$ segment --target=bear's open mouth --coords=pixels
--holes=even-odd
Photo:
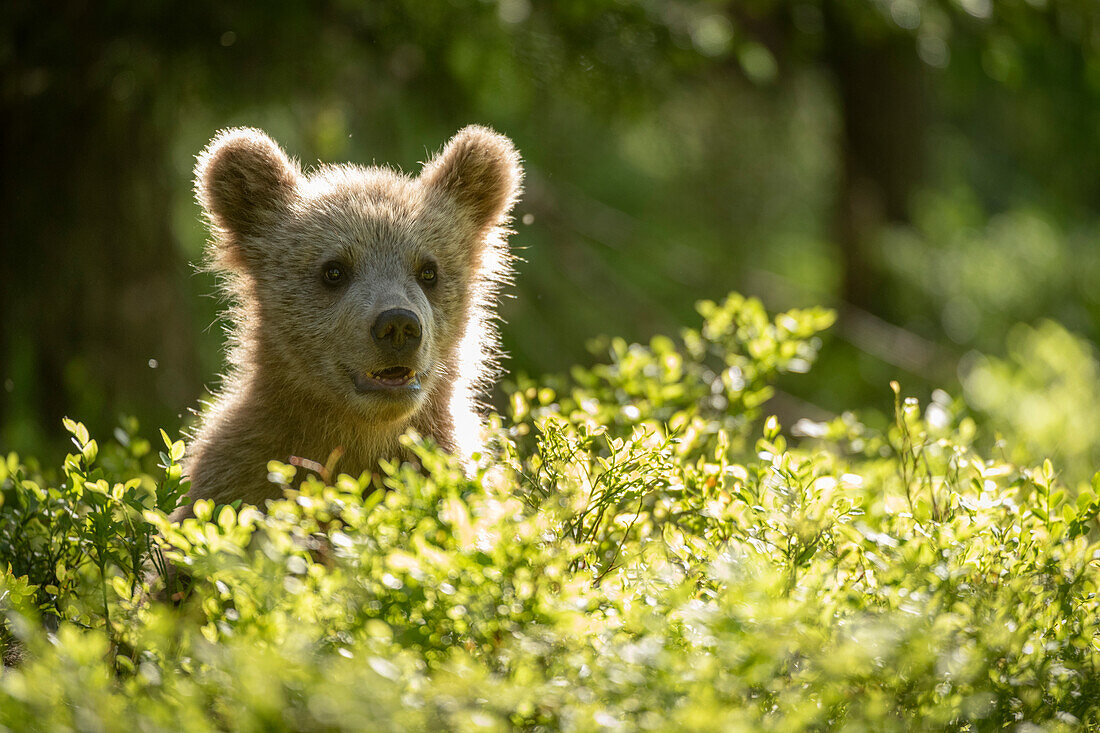
[[[371,372],[359,372],[353,374],[353,380],[356,390],[360,392],[395,390],[416,390],[420,389],[419,375],[412,369],[402,366],[394,366]]]

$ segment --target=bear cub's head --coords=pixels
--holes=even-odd
[[[196,193],[215,233],[211,246],[213,268],[228,276],[228,288],[236,304],[232,314],[235,330],[231,355],[239,378],[270,380],[278,393],[348,410],[370,421],[397,421],[408,417],[430,399],[451,399],[451,392],[482,379],[496,349],[489,317],[500,285],[511,273],[505,237],[510,211],[520,191],[522,171],[518,154],[509,139],[481,126],[465,127],[414,178],[383,167],[327,164],[305,174],[265,132],[241,127],[220,132],[200,155],[196,169]]]

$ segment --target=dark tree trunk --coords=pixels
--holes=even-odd
[[[913,47],[914,41],[910,35],[884,29],[859,33],[851,26],[843,8],[835,2],[825,2],[826,60],[836,86],[842,121],[840,170],[834,228],[843,261],[843,298],[850,304],[882,315],[882,301],[883,278],[871,253],[872,239],[884,224],[908,221],[909,196],[923,176],[929,98],[925,70]]]
[[[186,267],[169,228],[170,194],[164,129],[148,94],[136,87],[125,63],[112,69],[111,56],[128,52],[126,46],[97,32],[94,4],[71,3],[69,21],[84,31],[66,34],[64,44],[39,31],[32,17],[10,7],[6,33],[10,51],[4,62],[0,138],[0,219],[3,223],[0,281],[0,416],[1,438],[21,445],[60,433],[60,418],[66,414],[105,431],[117,417],[115,410],[142,410],[146,418],[170,424],[185,405],[192,403],[200,387],[189,300],[179,284]]]

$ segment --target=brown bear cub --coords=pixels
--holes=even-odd
[[[381,167],[328,164],[306,174],[262,130],[238,128],[220,132],[197,159],[195,188],[214,235],[209,248],[212,267],[223,275],[231,301],[230,369],[223,387],[202,418],[184,466],[191,483],[190,500],[238,501],[260,506],[283,492],[268,480],[268,460],[305,459],[322,465],[337,454],[336,472],[357,475],[376,468],[378,460],[402,457],[398,438],[410,427],[462,457],[477,449],[481,429],[475,396],[492,374],[498,338],[492,321],[499,288],[511,275],[507,238],[510,212],[521,190],[522,171],[519,155],[509,139],[481,126],[462,129],[415,178]]]

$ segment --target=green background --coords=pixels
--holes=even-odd
[[[188,3],[61,2],[49,5],[15,0],[0,7],[2,238],[0,265],[0,448],[59,455],[65,414],[101,433],[133,413],[148,431],[185,425],[223,366],[221,308],[213,276],[197,270],[206,236],[190,187],[194,156],[220,127],[261,126],[303,162],[387,163],[413,173],[458,127],[477,121],[512,136],[525,158],[527,184],[512,243],[520,258],[517,281],[502,304],[507,370],[541,375],[602,358],[599,334],[642,339],[695,323],[693,302],[737,290],[760,297],[772,309],[823,304],[840,311],[813,374],[787,378],[771,408],[786,420],[859,410],[870,416],[892,409],[891,378],[925,399],[936,387],[965,397],[978,419],[1014,437],[1007,450],[1054,457],[1070,476],[1086,476],[1100,444],[1100,373],[1093,344],[1100,335],[1100,175],[1100,6],[1091,0],[747,0],[739,2],[452,0],[448,2]]]

